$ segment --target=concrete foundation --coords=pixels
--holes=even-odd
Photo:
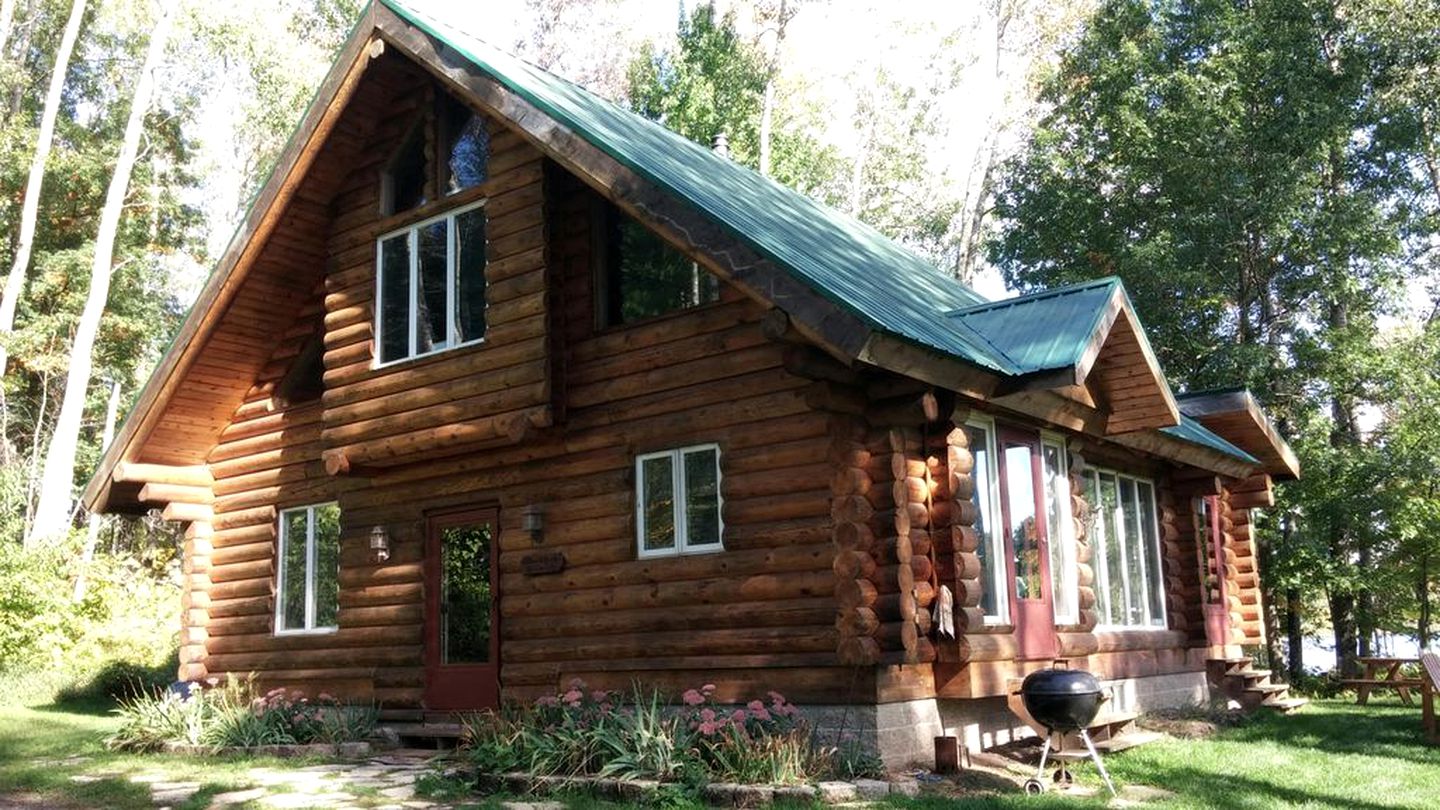
[[[858,744],[879,754],[889,770],[917,767],[934,769],[934,737],[956,735],[969,750],[979,751],[1035,735],[1010,712],[1005,696],[976,699],[923,699],[875,705],[807,706],[804,711],[823,745]],[[1113,698],[1107,712],[1144,712],[1162,709],[1207,705],[1208,689],[1204,672],[1190,672],[1103,681]]]

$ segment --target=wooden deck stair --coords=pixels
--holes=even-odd
[[[1147,731],[1138,728],[1137,723],[1140,714],[1136,712],[1103,711],[1087,729],[1092,742],[1101,754],[1115,753],[1160,739],[1163,735],[1157,732]],[[1088,757],[1083,742],[1077,734],[1066,734],[1063,741],[1063,749],[1056,757],[1063,760],[1084,759]]]
[[[1251,659],[1244,657],[1211,658],[1207,662],[1207,678],[1213,699],[1224,699],[1229,709],[1250,714],[1263,708],[1288,714],[1306,704],[1309,700],[1290,696],[1287,685],[1270,682],[1272,671],[1254,668]]]
[[[456,748],[464,735],[464,730],[457,715],[443,712],[426,712],[419,710],[383,710],[381,714],[379,725],[393,732],[403,746],[439,750]]]

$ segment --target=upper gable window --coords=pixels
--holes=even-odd
[[[612,205],[606,205],[604,218],[605,258],[597,280],[600,323],[602,327],[629,323],[687,308],[719,301],[719,280],[673,248],[657,235]]]
[[[484,200],[383,235],[377,242],[378,293],[376,327],[378,363],[384,364],[481,341],[484,337],[486,297],[485,287],[486,243]]]
[[[388,216],[418,208],[433,199],[454,194],[478,186],[488,178],[490,138],[484,117],[449,95],[441,93],[433,107],[415,121],[382,173],[380,197],[382,214]]]

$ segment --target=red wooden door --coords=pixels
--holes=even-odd
[[[498,513],[492,509],[435,516],[427,521],[425,564],[425,620],[426,708],[434,710],[473,710],[499,707],[499,639],[496,558],[498,551]]]
[[[1007,555],[1007,572],[1014,604],[1015,632],[1022,661],[1055,658],[1058,648],[1055,632],[1045,503],[1043,464],[1038,436],[1021,432],[1002,430],[999,434],[999,478]]]

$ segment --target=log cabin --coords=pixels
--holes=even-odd
[[[1265,632],[1250,510],[1272,504],[1272,481],[1299,475],[1295,458],[1249,392],[1172,393],[1123,285],[1113,278],[991,302],[868,227],[396,0],[372,2],[82,496],[92,512],[159,513],[185,526],[180,679],[255,672],[262,682],[378,702],[388,720],[411,723],[551,693],[576,677],[603,689],[641,683],[671,691],[713,682],[724,700],[742,701],[777,689],[826,722],[856,730],[892,764],[932,761],[936,736],[983,748],[1018,732],[1007,702],[1018,677],[1058,662],[1096,672],[1113,688],[1112,715],[1204,699],[1213,687],[1284,708],[1284,694],[1243,662]]]

